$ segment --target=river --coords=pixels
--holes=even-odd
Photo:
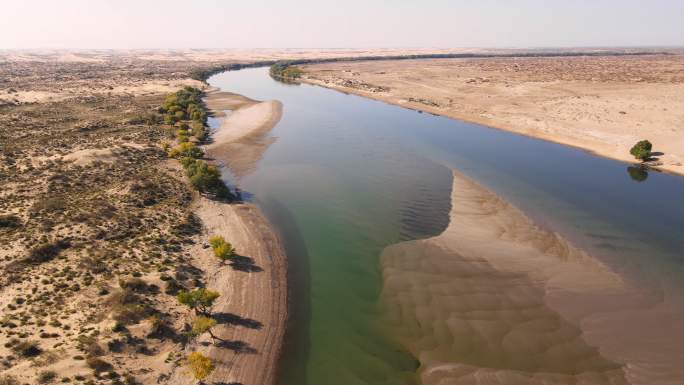
[[[620,275],[632,287],[650,298],[648,305],[634,311],[645,316],[646,327],[658,327],[682,347],[684,314],[684,178],[657,172],[643,172],[624,163],[595,156],[584,151],[473,124],[422,113],[310,85],[285,84],[271,79],[265,67],[217,74],[208,80],[212,86],[260,100],[281,100],[284,113],[253,172],[230,180],[242,189],[244,196],[257,203],[282,235],[289,259],[292,315],[281,367],[281,385],[418,384],[423,358],[388,325],[387,304],[383,303],[383,273],[379,257],[388,246],[439,235],[448,227],[454,169],[524,211],[537,225],[559,234]],[[627,362],[632,355],[606,352],[617,365],[641,365],[639,375],[626,374],[627,383],[675,384],[684,381],[682,369],[662,358],[673,353],[653,339],[652,357],[640,363]],[[665,305],[667,314],[652,314],[652,309]],[[492,361],[484,366],[495,368],[498,363]],[[517,371],[535,370],[515,367]]]

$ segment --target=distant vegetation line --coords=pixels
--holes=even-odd
[[[394,55],[326,58],[279,60],[269,60],[244,63],[234,63],[221,65],[208,68],[202,68],[191,71],[190,78],[205,82],[210,77],[218,73],[249,68],[265,67],[277,65],[281,71],[292,65],[315,64],[338,62],[393,60],[432,59],[471,58],[533,58],[556,57],[589,57],[636,56],[659,55],[671,55],[671,52],[643,51],[628,52],[618,51],[582,52],[568,51],[570,52],[533,52],[511,53],[492,54],[480,53],[454,53],[432,54]]]

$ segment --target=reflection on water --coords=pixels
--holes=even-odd
[[[684,178],[653,172],[644,184],[625,177],[625,165],[571,148],[404,109],[308,85],[295,86],[274,82],[264,68],[220,74],[211,79],[211,84],[259,100],[279,99],[284,105],[283,118],[270,134],[276,139],[238,182],[282,231],[289,255],[306,259],[306,268],[290,285],[306,282],[306,293],[292,298],[298,328],[288,336],[281,385],[415,384],[433,374],[435,382],[446,373],[463,370],[463,383],[471,383],[472,375],[487,379],[498,376],[497,371],[473,370],[484,366],[505,370],[511,383],[528,384],[534,378],[552,383],[562,377],[573,383],[627,382],[638,384],[673,384],[684,377],[673,375],[673,343],[681,341],[684,309],[684,204]],[[652,304],[658,311],[644,312],[641,302],[634,306],[615,300],[615,305],[625,310],[600,317],[585,318],[585,305],[598,306],[605,298],[595,295],[586,269],[571,270],[576,274],[546,275],[555,269],[575,265],[564,262],[545,263],[543,268],[515,264],[524,261],[544,262],[547,250],[570,250],[566,242],[541,242],[527,247],[545,250],[538,258],[484,258],[493,255],[481,252],[492,242],[474,242],[471,251],[448,251],[445,244],[424,244],[419,239],[436,237],[448,227],[451,208],[452,170],[459,170],[524,211],[530,218],[598,258],[608,271],[617,272],[630,288],[640,289],[633,297]],[[380,264],[384,248],[416,240],[420,246]],[[659,325],[660,334],[634,332],[633,324]],[[623,374],[624,362],[639,362],[642,372]],[[582,285],[577,297],[562,295],[573,281]],[[390,280],[392,265],[402,279]],[[648,354],[635,350],[635,346],[648,346]],[[624,344],[613,344],[617,332]],[[500,236],[517,234],[507,229]],[[619,321],[624,318],[638,320],[633,323]],[[287,222],[278,219],[287,211]]]
[[[637,182],[643,182],[647,180],[648,178],[648,172],[646,167],[644,166],[628,166],[627,171],[631,179]]]

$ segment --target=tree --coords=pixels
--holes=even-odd
[[[647,140],[642,140],[637,143],[631,148],[630,153],[637,159],[642,161],[646,161],[651,156],[652,144]]]
[[[192,291],[182,291],[177,295],[177,299],[180,303],[185,305],[196,312],[204,315],[209,314],[210,310],[213,305],[215,300],[221,295],[217,292],[203,288],[199,288]]]
[[[225,261],[234,257],[235,255],[235,250],[232,245],[228,242],[221,236],[213,236],[208,239],[213,250],[215,256],[222,261]]]
[[[186,365],[195,379],[200,380],[200,381],[206,378],[215,368],[213,361],[199,352],[191,352],[186,358]]]
[[[219,338],[214,335],[211,329],[217,325],[217,321],[213,318],[204,316],[197,316],[193,321],[191,325],[191,329],[190,334],[195,337],[200,336],[207,332],[214,341]]]

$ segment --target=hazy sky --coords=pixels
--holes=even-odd
[[[684,45],[684,0],[368,0],[239,0],[12,0],[4,1],[0,9],[0,48],[143,48],[354,47],[498,47]]]

